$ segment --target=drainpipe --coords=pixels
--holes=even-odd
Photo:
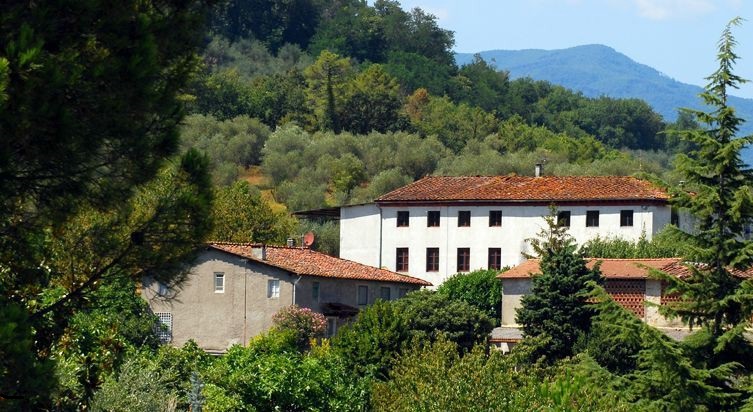
[[[296,303],[296,290],[298,282],[301,280],[302,276],[300,275],[299,274],[297,281],[296,279],[293,283],[292,292],[292,301],[291,305],[295,305]]]
[[[383,211],[380,205],[376,204],[379,209],[379,232],[378,259],[378,263],[377,267],[382,269],[382,262],[383,240]]]
[[[244,293],[243,316],[243,346],[246,346],[247,342],[247,309],[248,311],[247,304],[247,280],[248,276],[247,272],[248,268],[248,259],[240,259],[244,267]]]

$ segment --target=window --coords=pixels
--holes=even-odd
[[[357,304],[360,306],[364,306],[368,304],[368,286],[360,285],[362,286],[358,286],[357,295]]]
[[[330,338],[336,334],[337,328],[337,318],[335,317],[327,317],[327,324],[326,337]]]
[[[408,293],[409,289],[404,287],[402,287],[398,289],[398,297],[401,298],[405,296]]]
[[[501,269],[501,248],[488,248],[488,269],[499,270]]]
[[[428,211],[427,222],[427,227],[439,227],[440,225],[440,211]]]
[[[158,287],[157,294],[160,296],[167,296],[169,292],[169,287],[163,283],[162,282],[158,282]]]
[[[586,214],[586,227],[598,227],[599,225],[599,211],[587,211]]]
[[[320,282],[313,282],[312,285],[312,300],[315,302],[319,302],[320,296]]]
[[[462,272],[469,271],[470,265],[470,248],[457,248],[457,271]]]
[[[214,275],[214,292],[217,293],[224,293],[225,286],[225,282],[224,273],[220,272],[215,272]]]
[[[492,227],[500,227],[502,224],[502,211],[500,210],[491,210],[489,213],[489,226]]]
[[[172,338],[172,313],[158,312],[154,314],[158,317],[158,322],[155,326],[155,331],[161,343],[167,343],[171,342]]]
[[[621,210],[620,213],[620,226],[624,227],[633,226],[633,210]]]
[[[275,279],[273,280],[269,280],[268,283],[268,298],[279,298],[280,294],[280,281]]]
[[[409,248],[396,248],[396,272],[407,272],[409,269]]]
[[[680,223],[679,214],[676,208],[672,208],[671,211],[671,224],[679,227]]]
[[[570,223],[571,213],[570,211],[559,211],[557,217],[557,225],[561,227],[570,227]]]
[[[381,287],[380,290],[380,299],[387,301],[391,300],[391,289],[388,287]]]
[[[439,248],[427,248],[426,253],[426,272],[434,272],[439,271]]]
[[[471,224],[471,218],[470,211],[459,211],[458,214],[458,227],[469,227]]]
[[[398,211],[397,214],[397,227],[408,227],[409,225],[409,211]]]

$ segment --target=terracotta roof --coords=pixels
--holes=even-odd
[[[539,177],[517,176],[465,176],[459,177],[437,176],[428,176],[377,198],[376,203],[412,201],[466,201],[470,200],[491,201],[589,201],[640,200],[667,201],[669,197],[667,193],[649,182],[632,177],[616,176],[551,176]]]
[[[252,249],[262,247],[256,244],[240,243],[212,242],[208,244],[209,247],[269,265],[300,275],[348,279],[404,283],[422,286],[432,286],[429,282],[413,277],[347,260],[334,257],[305,248],[266,246],[266,260],[262,260],[254,256]]]
[[[597,261],[601,261],[600,269],[603,277],[610,279],[645,279],[649,277],[649,267],[678,277],[684,277],[689,275],[688,263],[684,263],[678,258],[636,259],[587,258],[587,267],[592,268]],[[539,264],[539,259],[530,259],[496,276],[501,279],[527,278],[534,274],[540,273]],[[732,272],[734,276],[741,278],[749,278],[753,277],[753,268],[746,271],[734,270]]]

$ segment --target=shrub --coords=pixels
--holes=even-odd
[[[449,299],[458,300],[462,301],[476,308],[495,321],[495,325],[500,320],[501,316],[501,300],[502,296],[501,281],[495,277],[502,271],[498,270],[478,270],[468,273],[458,273],[450,277],[437,289],[437,293]]]
[[[310,340],[320,338],[325,335],[327,324],[326,318],[321,314],[314,312],[308,308],[302,308],[296,305],[292,305],[282,309],[273,316],[274,327],[277,329],[294,331],[296,336],[296,343],[298,348],[302,351],[310,348]]]

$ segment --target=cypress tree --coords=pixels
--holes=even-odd
[[[577,246],[572,238],[567,233],[567,228],[556,224],[556,209],[552,208],[550,215],[545,217],[547,226],[539,233],[539,239],[530,240],[533,249],[540,258],[540,274],[533,277],[531,294],[524,296],[522,300],[522,306],[517,313],[516,322],[522,326],[524,337],[541,337],[543,345],[533,351],[535,358],[543,356],[549,361],[563,358],[573,354],[573,347],[589,329],[594,312],[589,304],[587,294],[591,291],[588,282],[600,283],[601,279],[598,268],[588,269],[584,258],[577,250]]]

